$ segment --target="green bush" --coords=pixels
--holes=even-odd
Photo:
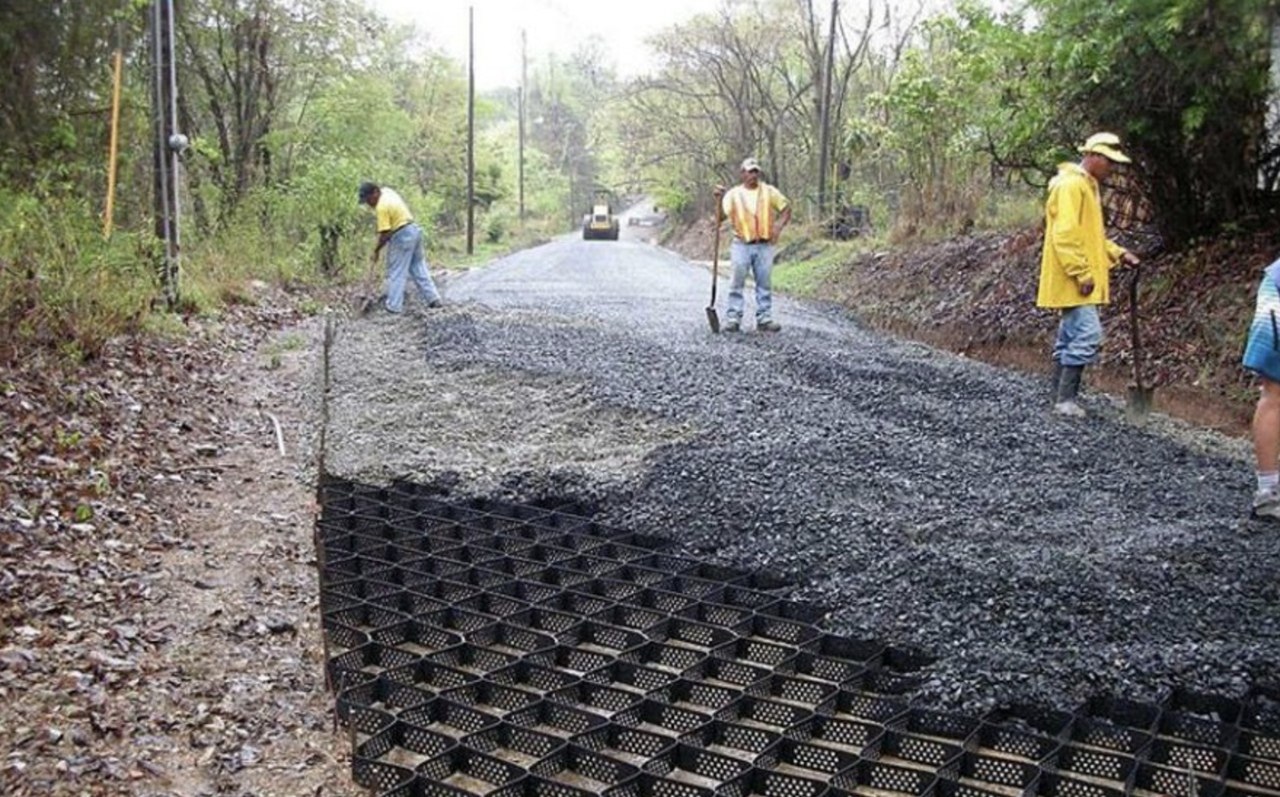
[[[28,345],[56,349],[74,361],[97,356],[109,339],[139,327],[157,294],[154,266],[157,253],[151,236],[119,231],[105,241],[100,219],[90,200],[70,193],[62,194],[39,187],[31,192],[0,191],[0,327],[3,331],[0,356],[11,358]]]

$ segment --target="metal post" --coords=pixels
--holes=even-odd
[[[832,0],[829,38],[827,45],[827,55],[823,85],[820,127],[820,142],[818,186],[818,214],[825,224],[827,205],[826,191],[829,162],[830,138],[830,114],[832,99],[832,85],[834,77],[834,55],[835,35],[838,11],[838,0]]]
[[[469,256],[474,250],[474,156],[475,143],[474,126],[475,83],[474,20],[474,6],[469,8],[469,76],[468,99],[468,135],[467,158],[467,234],[466,251]]]
[[[522,223],[525,219],[525,160],[524,156],[527,91],[527,33],[522,28],[521,35],[522,44],[521,57],[521,80],[518,97],[518,183],[519,205],[519,218]]]
[[[113,78],[112,101],[108,167],[108,183],[104,219],[104,238],[110,238],[113,229],[114,207],[118,167],[119,126],[123,63],[123,54],[121,49],[116,49],[113,58]]]

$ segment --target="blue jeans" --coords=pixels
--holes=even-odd
[[[387,293],[385,304],[387,310],[394,313],[402,312],[407,276],[412,278],[424,303],[431,304],[440,300],[440,295],[430,276],[424,254],[421,228],[415,223],[409,223],[394,233],[387,244]]]
[[[727,317],[728,321],[741,322],[744,310],[744,288],[748,271],[752,274],[755,284],[757,324],[770,319],[771,307],[771,273],[774,257],[774,246],[767,243],[748,244],[735,238],[730,247],[730,259],[733,268],[727,304]]]
[[[1097,305],[1085,305],[1064,310],[1062,316],[1053,352],[1053,359],[1062,366],[1069,367],[1090,365],[1096,361],[1103,339],[1103,330]]]

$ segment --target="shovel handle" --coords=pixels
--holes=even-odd
[[[1141,272],[1141,264],[1134,266],[1133,273],[1129,283],[1129,317],[1131,342],[1133,379],[1135,387],[1142,389],[1143,385],[1141,367],[1142,353],[1138,314],[1138,284]]]
[[[713,242],[713,256],[712,260],[713,266],[713,274],[710,306],[714,307],[716,303],[716,296],[718,280],[718,258],[721,222],[720,215],[720,205],[721,199],[717,197],[715,207],[713,211],[714,227]]]

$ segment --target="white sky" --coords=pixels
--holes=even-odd
[[[692,16],[717,9],[722,0],[367,0],[371,7],[392,20],[414,23],[430,40],[465,65],[467,56],[469,7],[475,8],[476,78],[478,90],[519,85],[521,29],[527,30],[530,65],[550,51],[566,57],[595,34],[602,39],[622,77],[647,72],[650,55],[644,42],[648,36]]]

